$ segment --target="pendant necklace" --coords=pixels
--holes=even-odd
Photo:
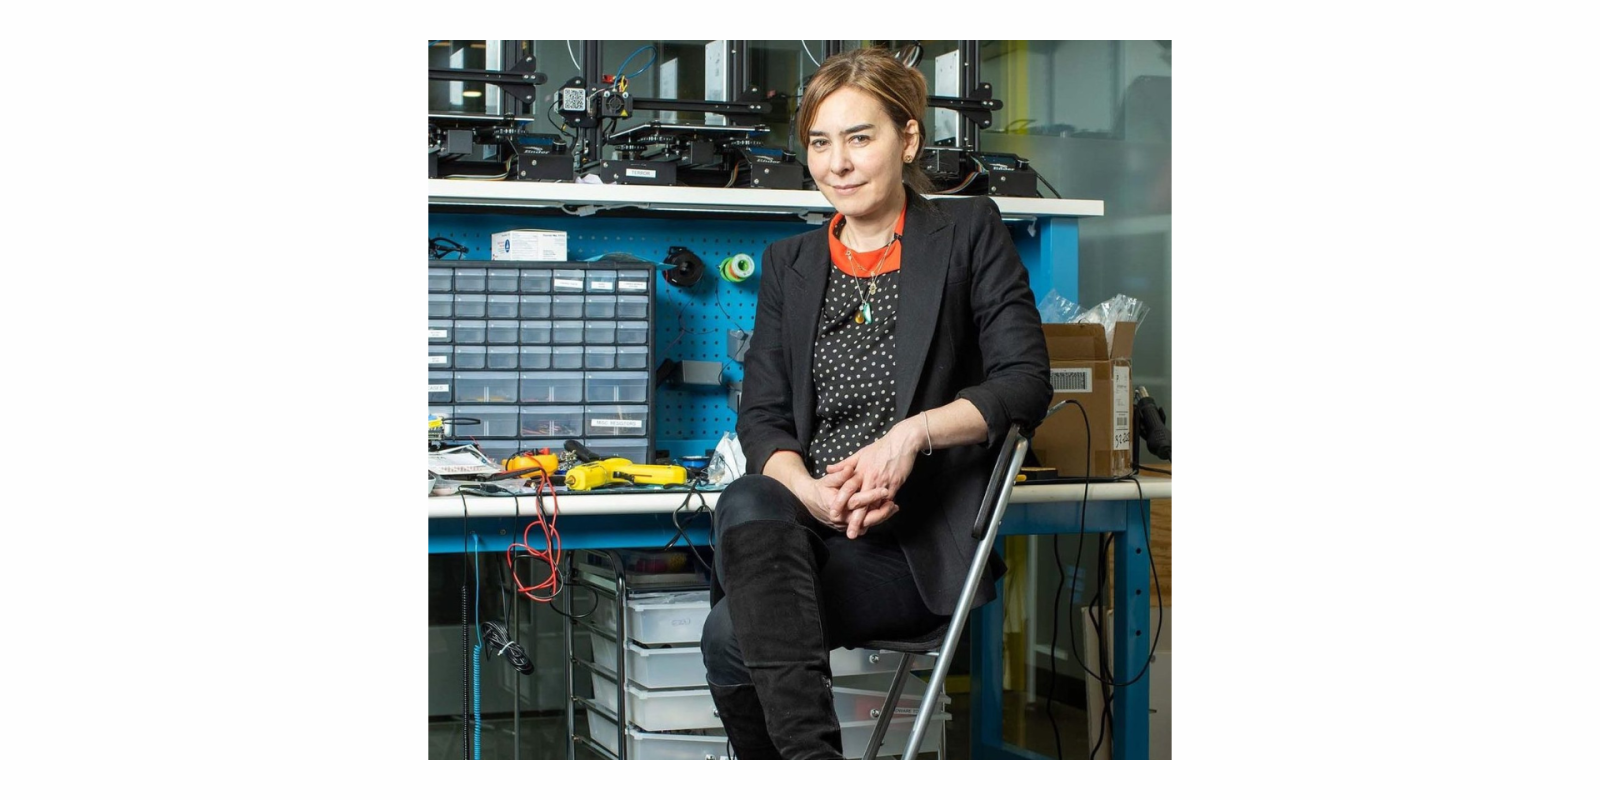
[[[860,305],[854,317],[855,324],[869,324],[872,320],[872,312],[870,300],[876,294],[876,280],[878,272],[887,261],[891,251],[898,238],[896,238],[885,248],[879,260],[869,275],[869,287],[867,293],[862,293],[859,278],[853,282],[860,300]],[[857,272],[862,271],[862,267],[854,260],[852,249],[846,248],[845,252],[848,259]]]

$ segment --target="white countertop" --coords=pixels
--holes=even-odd
[[[635,493],[615,493],[599,494],[565,493],[558,497],[559,515],[625,515],[671,513],[683,504],[687,495],[683,492],[644,491]],[[1141,485],[1144,499],[1168,499],[1172,498],[1171,477],[1151,474],[1139,476],[1140,487],[1130,481],[1088,484],[1090,502],[1139,500]],[[473,517],[532,517],[536,512],[535,498],[531,495],[516,497],[493,497],[465,496],[466,515]],[[1084,484],[1063,483],[1040,485],[1019,484],[1013,491],[1010,504],[1078,502],[1084,497]],[[463,514],[463,496],[429,496],[427,500],[429,518],[461,518]],[[688,498],[687,512],[699,509],[703,500],[705,507],[714,508],[721,492],[704,492]],[[546,497],[543,501],[545,514],[556,511]]]

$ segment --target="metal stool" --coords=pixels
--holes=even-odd
[[[954,656],[958,639],[966,622],[989,555],[992,551],[1007,504],[1030,443],[1013,423],[1001,449],[973,527],[972,536],[982,540],[976,550],[957,604],[949,623],[918,641],[873,641],[862,643],[862,647],[900,652],[902,657],[863,757],[867,760],[874,760],[892,721],[914,655],[935,655],[936,659],[932,675],[915,717],[903,759],[914,760],[933,716]]]

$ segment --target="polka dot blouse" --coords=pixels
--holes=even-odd
[[[895,340],[900,270],[882,274],[873,279],[853,277],[831,266],[813,354],[817,427],[809,445],[806,460],[813,479],[823,477],[827,468],[881,437],[892,426],[895,407]],[[856,323],[856,317],[865,296],[871,303],[871,322]]]

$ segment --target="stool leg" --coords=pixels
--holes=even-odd
[[[902,660],[893,677],[886,699],[863,756],[863,760],[874,760],[893,719],[895,709],[901,696],[913,657],[911,653],[902,653]]]

